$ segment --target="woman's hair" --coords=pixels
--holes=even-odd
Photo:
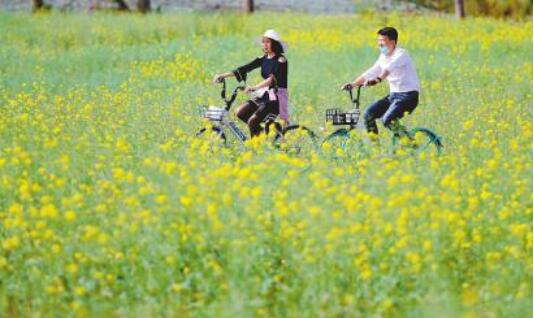
[[[271,42],[271,46],[272,50],[276,55],[280,55],[284,53],[283,47],[280,42],[277,41],[269,38]]]

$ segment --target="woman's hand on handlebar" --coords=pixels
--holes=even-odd
[[[256,88],[251,86],[247,86],[244,88],[244,92],[248,94],[248,93],[252,93],[252,92],[256,91]]]
[[[223,81],[225,77],[224,74],[216,74],[214,77],[212,82],[213,84],[220,83]]]

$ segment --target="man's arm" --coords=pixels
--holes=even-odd
[[[394,59],[387,67],[387,68],[382,69],[376,77],[368,79],[368,80],[365,85],[371,86],[375,85],[381,82],[387,78],[393,69],[401,68],[402,67],[406,64],[408,59],[406,54],[401,54],[401,55]]]
[[[355,79],[351,84],[353,87],[362,86],[365,84],[366,80],[366,78],[362,75],[361,75]]]
[[[383,70],[376,78],[367,80],[364,84],[364,85],[369,86],[373,86],[381,82],[385,79],[386,79],[389,74],[390,74],[388,70]]]
[[[351,82],[344,84],[342,88],[345,88],[348,84],[352,87],[354,87],[366,85],[369,80],[375,78],[381,73],[381,69],[377,60],[374,65],[355,79],[353,82]]]
[[[384,69],[379,73],[377,77],[369,79],[367,83],[369,86],[375,85],[381,82],[386,79],[389,75],[392,69],[399,68],[403,67],[407,62],[407,56],[403,53],[390,63],[388,67]]]

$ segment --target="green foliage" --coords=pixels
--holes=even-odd
[[[480,16],[506,17],[521,18],[525,18],[532,15],[532,1],[528,0],[472,0],[474,1],[465,0],[464,4],[467,15]],[[437,10],[451,13],[455,11],[454,1],[450,0],[412,0],[412,2],[425,7]]]

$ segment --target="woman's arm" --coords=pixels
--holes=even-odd
[[[246,81],[246,74],[251,71],[260,66],[261,66],[261,57],[259,57],[248,63],[248,64],[239,67],[232,71],[219,74],[215,75],[214,79],[213,80],[214,83],[220,82],[222,79],[234,76],[239,82],[244,81]]]
[[[277,78],[283,75],[282,73],[285,72],[287,77],[287,61],[285,57],[281,56],[282,57],[279,57],[269,75],[266,79],[257,84],[257,85],[249,87],[245,89],[247,92],[256,90],[267,87],[272,87],[277,85]]]
[[[232,72],[224,72],[226,73],[216,74],[213,79],[213,83],[217,83],[221,82],[224,78],[226,78],[234,76],[234,73]]]
[[[274,78],[273,76],[269,76],[269,77],[256,85],[252,86],[248,86],[245,88],[245,92],[251,92],[262,88],[271,86],[274,80]]]

